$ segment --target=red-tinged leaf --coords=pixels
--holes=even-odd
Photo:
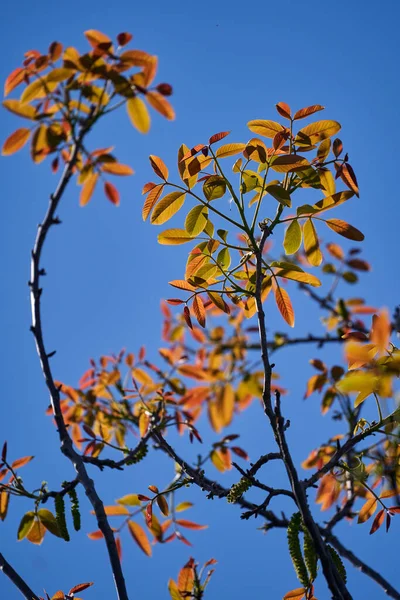
[[[151,501],[151,499],[145,495],[141,494],[138,494],[137,496],[140,501]]]
[[[193,545],[178,531],[176,533],[177,540],[178,539],[185,544],[190,547]]]
[[[117,41],[119,46],[122,47],[128,44],[132,39],[132,34],[125,32],[124,32],[117,35]]]
[[[52,62],[56,62],[61,56],[63,49],[63,48],[62,44],[56,41],[50,44],[48,52],[49,53],[49,57]]]
[[[386,510],[382,509],[377,514],[372,524],[371,530],[369,531],[370,535],[374,533],[380,528],[383,523],[385,519],[385,511]]]
[[[6,461],[7,455],[7,442],[4,442],[2,449],[1,459],[3,462]]]
[[[117,551],[118,556],[120,561],[122,561],[122,546],[121,539],[118,535],[117,537],[116,535],[115,540]]]
[[[84,34],[90,45],[94,48],[95,48],[100,44],[106,44],[111,43],[111,39],[107,36],[99,31],[95,30],[88,30],[84,32]]]
[[[334,154],[336,158],[339,157],[343,150],[343,145],[340,139],[338,138],[336,138],[333,142],[332,149]]]
[[[331,219],[326,221],[327,226],[334,231],[340,235],[344,237],[353,241],[364,241],[364,234],[353,226],[342,220],[336,219]]]
[[[144,553],[148,556],[152,556],[152,549],[150,543],[146,534],[144,530],[140,525],[135,522],[130,520],[128,523],[128,527],[131,534],[133,538],[138,545]]]
[[[91,438],[96,439],[96,436],[92,429],[88,426],[88,425],[84,424],[82,426],[83,429]]]
[[[280,102],[276,104],[276,108],[278,112],[281,116],[290,120],[291,118],[291,110],[288,104],[284,102]]]
[[[166,299],[166,302],[171,305],[180,305],[185,303],[185,301],[184,300],[176,299]]]
[[[159,492],[159,488],[158,490],[157,486],[153,485],[149,485],[148,488],[151,491],[156,494],[160,493]]]
[[[223,139],[230,134],[230,131],[224,131],[226,132],[222,132],[212,135],[209,139],[209,145],[211,145]]]
[[[149,104],[158,112],[162,115],[169,120],[175,120],[175,112],[174,110],[166,98],[161,94],[155,91],[147,91],[146,98]]]
[[[199,323],[203,328],[205,327],[206,315],[203,301],[199,295],[196,295],[193,301],[193,310],[196,317]]]
[[[191,292],[195,291],[195,288],[190,284],[184,280],[173,280],[169,282],[169,286],[170,285],[179,289],[185,290]]]
[[[30,137],[31,131],[27,128],[20,128],[15,131],[8,137],[4,143],[2,150],[2,155],[5,156],[11,155],[19,150],[26,144]]]
[[[143,187],[142,191],[142,195],[146,194],[152,190],[160,184],[156,184],[153,182],[147,182]]]
[[[94,540],[98,540],[103,538],[103,534],[100,530],[96,530],[96,531],[87,534],[87,535],[90,539]]]
[[[16,470],[24,466],[30,462],[34,457],[35,456],[27,456],[16,460],[11,464],[11,468],[14,470]]]
[[[282,600],[302,600],[307,590],[304,588],[297,588],[292,590],[285,594],[285,595]]]
[[[184,154],[180,160],[179,163],[181,163],[197,154],[206,147],[204,144],[197,144]]]
[[[304,118],[324,109],[326,107],[324,107],[320,105],[314,105],[301,109],[296,112],[292,120],[296,120]]]
[[[157,202],[164,188],[164,184],[160,184],[158,185],[154,185],[152,189],[149,192],[144,203],[142,210],[142,217],[144,221],[147,219],[152,209]]]
[[[249,460],[249,456],[248,455],[242,448],[235,446],[236,447],[231,447],[232,452],[233,452],[238,456],[244,459],[245,460]]]
[[[195,574],[194,569],[194,559],[190,558],[188,562],[180,571],[178,575],[178,588],[181,593],[190,594],[192,592],[193,588]]]
[[[351,165],[347,163],[342,163],[339,174],[342,180],[347,186],[351,190],[355,193],[358,198],[359,196],[359,190],[357,180],[354,171],[351,166]]]
[[[19,67],[12,71],[12,72],[7,78],[4,85],[4,96],[6,96],[14,89],[24,81],[25,69]]]
[[[199,530],[208,528],[208,525],[201,525],[191,521],[184,519],[176,519],[175,523],[179,525],[182,527],[194,530]]]
[[[282,173],[286,173],[291,171],[310,167],[308,160],[303,157],[293,154],[290,155],[281,155],[274,158],[271,162],[271,168],[277,172]]]
[[[190,329],[193,329],[193,326],[191,320],[189,307],[185,306],[183,312],[183,316],[187,324]]]
[[[400,507],[396,506],[397,507],[389,507],[389,511],[392,515],[399,514],[400,514]]]
[[[82,188],[80,196],[80,206],[84,206],[87,205],[93,195],[98,178],[98,174],[93,172],[86,180]]]
[[[166,181],[167,181],[169,172],[166,166],[162,160],[162,159],[154,155],[150,155],[149,159],[152,167],[154,171],[158,176]]]
[[[149,502],[146,507],[145,515],[146,517],[146,522],[149,528],[150,527],[151,527],[153,516],[152,508],[152,504],[153,503]]]
[[[277,306],[282,316],[287,323],[292,327],[294,327],[294,323],[295,321],[293,308],[288,294],[284,288],[277,286],[275,290],[275,298]]]
[[[128,99],[126,105],[128,115],[133,125],[139,132],[145,134],[149,132],[150,126],[150,117],[146,105],[142,99],[138,95]]]
[[[88,583],[83,583],[75,585],[68,593],[69,595],[78,593],[94,585],[94,582],[86,582]]]
[[[119,193],[117,189],[113,184],[109,182],[105,182],[104,187],[104,191],[106,196],[114,205],[118,206],[120,202],[120,197]]]
[[[102,171],[110,174],[122,176],[128,176],[134,173],[133,169],[127,165],[122,164],[115,162],[105,163],[101,164]]]

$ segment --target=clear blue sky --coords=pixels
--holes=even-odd
[[[398,25],[400,13],[398,0],[334,2],[309,1],[263,2],[126,2],[29,2],[7,3],[7,15],[0,24],[1,80],[20,63],[24,52],[32,48],[44,50],[53,39],[84,49],[83,31],[92,27],[113,36],[122,31],[132,31],[135,46],[160,56],[159,81],[169,81],[174,87],[173,103],[178,117],[172,124],[155,115],[150,135],[142,137],[131,128],[124,112],[104,124],[92,137],[95,146],[115,145],[120,161],[133,165],[136,175],[121,182],[122,205],[116,210],[99,193],[85,210],[78,207],[78,189],[72,184],[59,211],[64,225],[51,233],[43,261],[49,276],[44,281],[44,324],[48,347],[58,349],[53,364],[57,377],[73,385],[87,367],[88,359],[126,347],[135,352],[144,342],[154,353],[160,338],[159,299],[170,295],[167,280],[182,276],[184,251],[156,245],[156,230],[140,220],[142,184],[152,178],[148,154],[160,155],[173,168],[177,149],[182,142],[191,146],[220,130],[232,130],[232,141],[248,139],[247,120],[258,118],[275,118],[274,104],[282,100],[297,108],[317,103],[327,106],[326,117],[342,122],[342,137],[360,181],[361,199],[350,202],[341,214],[366,234],[364,256],[373,263],[373,273],[363,277],[357,294],[365,295],[371,305],[394,307],[399,302],[398,261],[399,200],[396,186],[398,167]],[[11,452],[17,456],[35,453],[36,459],[25,471],[26,482],[35,487],[45,478],[53,488],[72,475],[71,468],[58,451],[56,431],[44,414],[48,399],[31,337],[28,286],[30,252],[37,226],[56,181],[45,164],[33,167],[26,150],[0,162],[2,187],[1,250],[3,274],[1,299],[2,345],[0,443],[7,437]],[[256,529],[261,523],[240,521],[238,509],[204,499],[199,491],[186,491],[196,503],[193,518],[211,525],[207,531],[190,534],[194,549],[182,545],[156,546],[153,559],[147,559],[127,536],[124,540],[124,565],[132,598],[156,599],[168,598],[167,584],[191,554],[202,562],[213,556],[220,561],[206,599],[252,597],[278,599],[297,584],[282,531],[264,535]],[[15,540],[21,512],[31,508],[27,502],[13,502],[6,522],[1,524],[0,549],[38,593],[44,586],[51,594],[81,581],[94,580],[97,586],[85,593],[84,598],[114,598],[113,587],[102,544],[89,541],[83,532],[96,529],[83,496],[84,530],[67,544],[48,535],[40,548]],[[290,392],[290,416],[303,424],[290,430],[290,440],[299,461],[336,429],[328,417],[320,422],[318,400],[301,401],[306,380],[312,370],[307,366],[308,354],[296,359],[296,354],[285,350],[276,363]],[[369,563],[377,563],[392,583],[399,585],[397,559],[400,519],[396,519],[390,536],[381,531],[369,539],[368,526],[343,528],[343,538]],[[166,484],[171,475],[171,464],[150,459],[123,474],[93,472],[106,504],[125,493],[143,492],[150,483]],[[253,456],[268,450],[263,444],[265,427],[256,404],[243,416],[243,444]],[[349,569],[350,586],[355,598],[385,598],[382,591],[362,575]],[[318,325],[314,307],[305,304],[297,309],[299,332]],[[2,110],[0,117],[2,139],[18,126],[16,118]],[[13,600],[21,597],[5,578],[0,578],[0,597]],[[317,598],[327,600],[329,594],[321,583]]]

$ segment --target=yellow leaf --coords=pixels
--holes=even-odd
[[[246,145],[243,143],[230,143],[232,144],[227,144],[222,146],[218,148],[215,154],[217,158],[222,158],[235,155],[243,151]]]
[[[112,162],[108,163],[104,163],[101,165],[102,171],[115,175],[124,176],[132,175],[134,172],[132,168],[127,165],[121,164],[117,162]]]
[[[296,281],[303,283],[308,284],[314,287],[321,287],[321,282],[318,278],[311,274],[300,271],[283,269],[281,270],[275,271],[275,276],[284,277],[284,278]]]
[[[153,210],[150,220],[152,224],[157,225],[163,224],[173,217],[180,209],[183,206],[186,194],[178,191],[176,192],[172,192],[165,196],[158,202]]]
[[[329,169],[321,169],[317,172],[319,173],[320,181],[323,187],[323,192],[325,196],[330,196],[336,193],[336,187],[335,180],[332,173]],[[330,141],[330,139],[324,141]]]
[[[7,156],[12,154],[16,152],[22,148],[26,144],[29,139],[30,135],[30,129],[26,128],[20,128],[13,132],[6,140],[3,146],[2,151],[2,155]]]
[[[154,155],[150,155],[149,158],[152,167],[155,173],[160,177],[166,181],[168,178],[168,173],[169,175],[168,169],[162,160],[162,159]]]
[[[389,345],[391,333],[391,324],[388,313],[387,309],[383,309],[379,314],[373,316],[373,321],[371,333],[371,340],[373,344],[375,344],[379,352],[382,354],[385,352]]]
[[[90,30],[85,30],[84,34],[89,43],[94,47],[101,43],[103,44],[111,43],[111,39],[108,36],[97,30],[92,29]]]
[[[297,133],[295,140],[295,145],[304,146],[312,145],[332,136],[339,132],[342,126],[338,122],[330,120],[322,120],[306,126]]]
[[[343,379],[336,383],[336,387],[342,392],[346,393],[357,392],[364,392],[370,394],[377,390],[379,386],[379,377],[370,372],[349,372]]]
[[[338,206],[342,204],[346,201],[354,196],[354,192],[350,191],[343,191],[345,192],[340,192],[329,195],[324,198],[316,203],[313,207],[314,211],[321,212]]]
[[[290,298],[287,292],[283,287],[277,286],[275,290],[275,298],[277,306],[282,316],[289,326],[294,327],[294,323],[295,321],[293,308],[291,303]]]
[[[144,530],[139,524],[129,519],[128,524],[129,530],[133,538],[138,545],[144,553],[148,556],[152,556],[152,549],[150,543]]]
[[[138,96],[133,97],[128,99],[126,104],[128,115],[133,125],[139,132],[145,134],[149,132],[150,126],[150,117],[146,106],[142,99]]]
[[[180,593],[177,584],[171,579],[170,578],[168,585],[168,589],[172,600],[183,600],[183,596]]]
[[[178,245],[186,243],[194,240],[195,239],[186,232],[186,230],[180,229],[170,229],[163,232],[158,235],[158,242],[163,245]]]
[[[139,499],[137,494],[128,494],[116,500],[119,504],[130,506],[139,506],[141,505],[141,501]]]
[[[283,155],[275,157],[271,160],[271,167],[274,171],[282,173],[287,173],[293,170],[309,166],[308,160],[303,157],[297,155],[291,154],[293,155]]]
[[[217,403],[219,414],[220,420],[222,427],[227,427],[231,422],[233,417],[235,404],[235,394],[233,388],[231,384],[228,383],[223,386],[218,396]]]
[[[175,120],[175,114],[174,110],[170,104],[164,96],[155,91],[148,91],[146,95],[146,99],[152,107],[169,120]]]
[[[302,230],[300,225],[297,219],[294,219],[290,224],[285,233],[283,244],[286,254],[289,255],[295,254],[299,249],[301,245],[302,239]]]
[[[56,68],[51,71],[50,71],[46,77],[46,81],[47,83],[60,82],[65,80],[75,73],[75,69],[65,68]]]
[[[86,180],[82,188],[80,196],[80,206],[85,206],[90,200],[93,194],[98,178],[98,173],[92,173]]]
[[[193,207],[189,212],[185,220],[185,228],[188,233],[192,236],[196,236],[200,234],[204,229],[208,221],[208,208],[202,204]]]
[[[11,112],[17,115],[31,120],[35,119],[36,115],[36,111],[34,107],[28,104],[22,105],[19,100],[15,99],[4,100],[2,104],[5,108]]]
[[[280,124],[276,122],[268,120],[253,120],[249,121],[247,125],[252,132],[263,136],[269,138],[274,138],[277,133],[285,130],[285,128]]]
[[[373,515],[376,510],[377,506],[377,501],[375,497],[371,497],[373,498],[368,498],[366,502],[364,503],[359,512],[357,522],[359,523],[363,523],[365,522]]]
[[[58,85],[58,82],[45,82],[41,79],[37,79],[39,80],[35,80],[26,87],[21,96],[20,100],[21,104],[26,104],[33,100],[45,97],[50,93],[54,91]]]
[[[315,228],[314,224],[310,218],[305,221],[303,228],[304,240],[304,248],[307,259],[309,263],[313,266],[318,266],[322,263],[323,257],[319,245],[319,240]]]
[[[39,520],[35,520],[32,526],[26,536],[26,538],[32,543],[36,545],[40,545],[43,541],[46,532],[46,528],[44,526]]]

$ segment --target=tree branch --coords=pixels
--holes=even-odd
[[[51,196],[47,212],[43,221],[39,226],[31,261],[31,277],[30,286],[31,290],[32,330],[34,336],[43,374],[50,394],[50,400],[59,435],[61,452],[72,462],[78,477],[93,508],[96,516],[99,528],[102,532],[105,540],[119,600],[128,600],[128,595],[115,541],[113,532],[110,526],[101,500],[96,491],[93,480],[89,477],[84,463],[81,457],[75,450],[64,421],[60,405],[60,390],[55,384],[49,361],[49,356],[45,348],[42,326],[40,276],[44,274],[40,264],[41,255],[50,227],[60,222],[55,216],[58,205],[67,186],[72,176],[84,137],[89,131],[94,122],[92,114],[90,114],[75,141],[69,161],[66,165],[56,190]]]
[[[1,552],[0,554],[0,568],[3,572],[17,588],[27,600],[39,600],[38,596],[31,590],[27,584],[8,562],[5,558]]]

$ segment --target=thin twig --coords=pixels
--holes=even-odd
[[[107,518],[103,503],[98,495],[93,481],[89,476],[82,458],[75,450],[63,418],[60,403],[60,389],[56,386],[51,370],[48,353],[45,348],[42,325],[40,276],[44,273],[40,263],[41,256],[44,244],[51,226],[60,222],[55,215],[59,203],[72,176],[83,140],[93,124],[93,118],[90,114],[86,122],[75,141],[69,161],[66,165],[56,190],[51,196],[47,212],[43,221],[40,225],[32,253],[30,286],[31,290],[32,325],[31,329],[34,335],[42,370],[50,395],[51,404],[59,435],[61,451],[73,464],[80,482],[83,486],[96,515],[99,528],[102,532],[105,540],[119,600],[128,600],[128,595],[115,541],[114,535]]]
[[[0,553],[0,568],[3,572],[17,588],[27,600],[39,600],[39,597],[32,591],[28,585],[22,578],[7,561],[2,553]]]

